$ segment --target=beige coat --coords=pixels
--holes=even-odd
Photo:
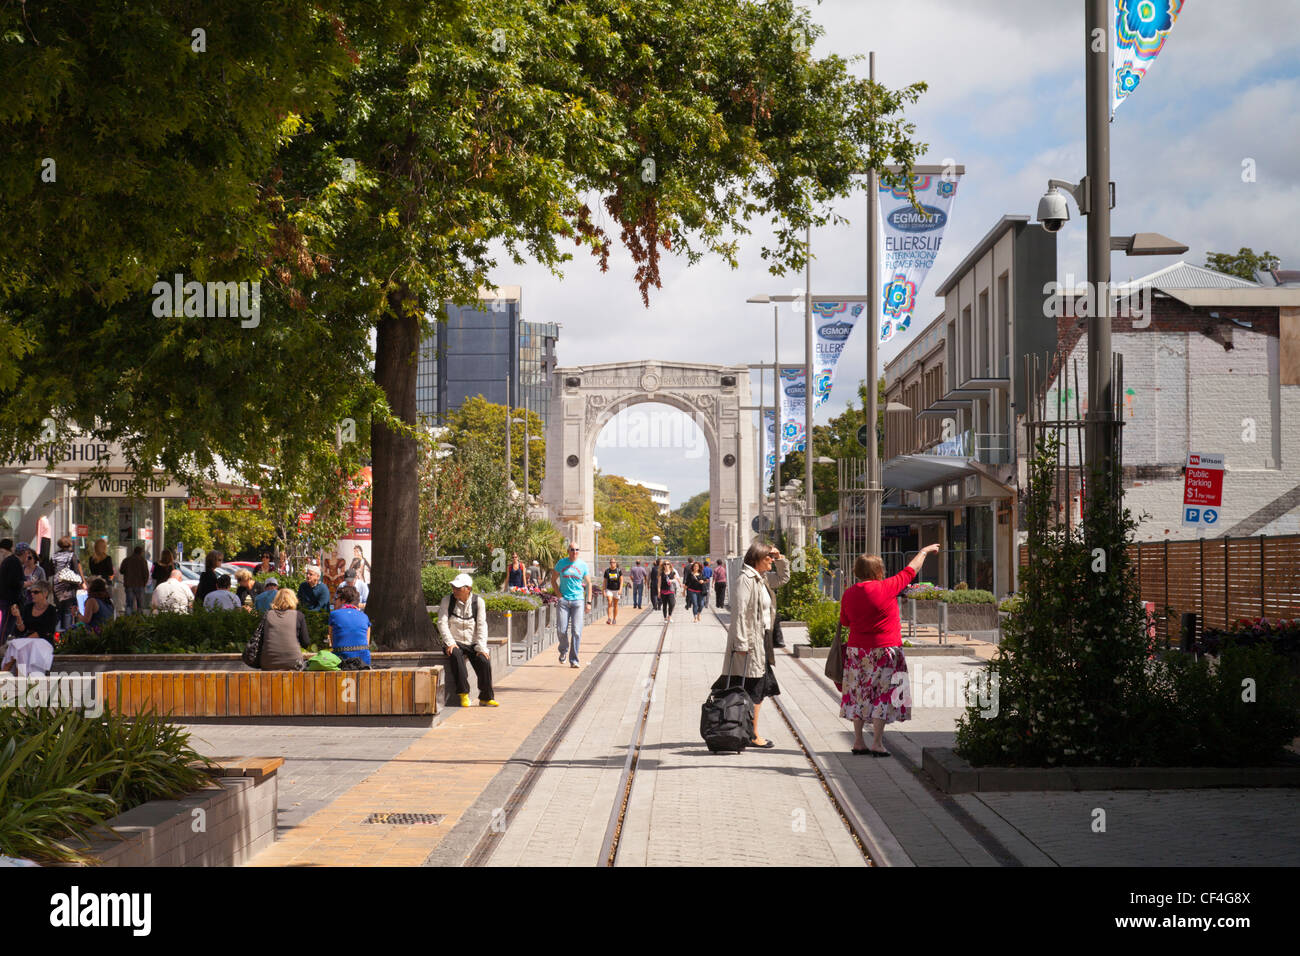
[[[766,581],[751,567],[746,565],[736,578],[728,640],[727,654],[724,658],[724,674],[739,675],[743,666],[747,678],[763,677],[767,665],[776,661],[771,637],[776,618],[776,601],[772,588],[783,586],[790,578],[789,562],[782,557],[775,564]],[[744,658],[748,651],[749,656],[747,665]]]

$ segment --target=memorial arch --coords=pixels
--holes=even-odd
[[[594,554],[594,456],[600,431],[620,412],[642,403],[657,402],[679,410],[692,420],[704,435],[709,450],[710,556],[742,553],[751,536],[750,524],[757,512],[757,450],[751,412],[740,407],[751,405],[748,367],[669,362],[643,361],[555,369],[553,375],[542,497],[552,521],[568,539],[577,541],[586,559]],[[663,454],[676,454],[670,447]]]

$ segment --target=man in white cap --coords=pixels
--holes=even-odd
[[[437,627],[450,661],[450,679],[462,707],[470,706],[468,675],[466,665],[467,658],[474,668],[478,684],[480,705],[492,707],[499,706],[493,695],[491,667],[487,643],[488,631],[485,607],[481,597],[472,593],[472,577],[462,572],[453,579],[451,593],[444,597],[438,607]]]

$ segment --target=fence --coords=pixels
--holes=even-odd
[[[1137,543],[1128,550],[1135,567],[1142,601],[1155,604],[1157,635],[1166,643],[1176,643],[1182,613],[1198,614],[1198,635],[1204,627],[1225,627],[1242,618],[1300,618],[1300,535],[1262,536]],[[1027,546],[1020,546],[1020,565],[1028,564]]]

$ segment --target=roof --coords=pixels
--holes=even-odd
[[[1116,292],[1123,294],[1134,288],[1146,285],[1165,291],[1176,289],[1256,289],[1260,287],[1258,283],[1181,261],[1126,283],[1112,283]]]
[[[1030,221],[1030,217],[1026,215],[1004,215],[961,262],[936,290],[936,296],[945,296],[947,292],[973,264],[986,253],[1007,230]]]

